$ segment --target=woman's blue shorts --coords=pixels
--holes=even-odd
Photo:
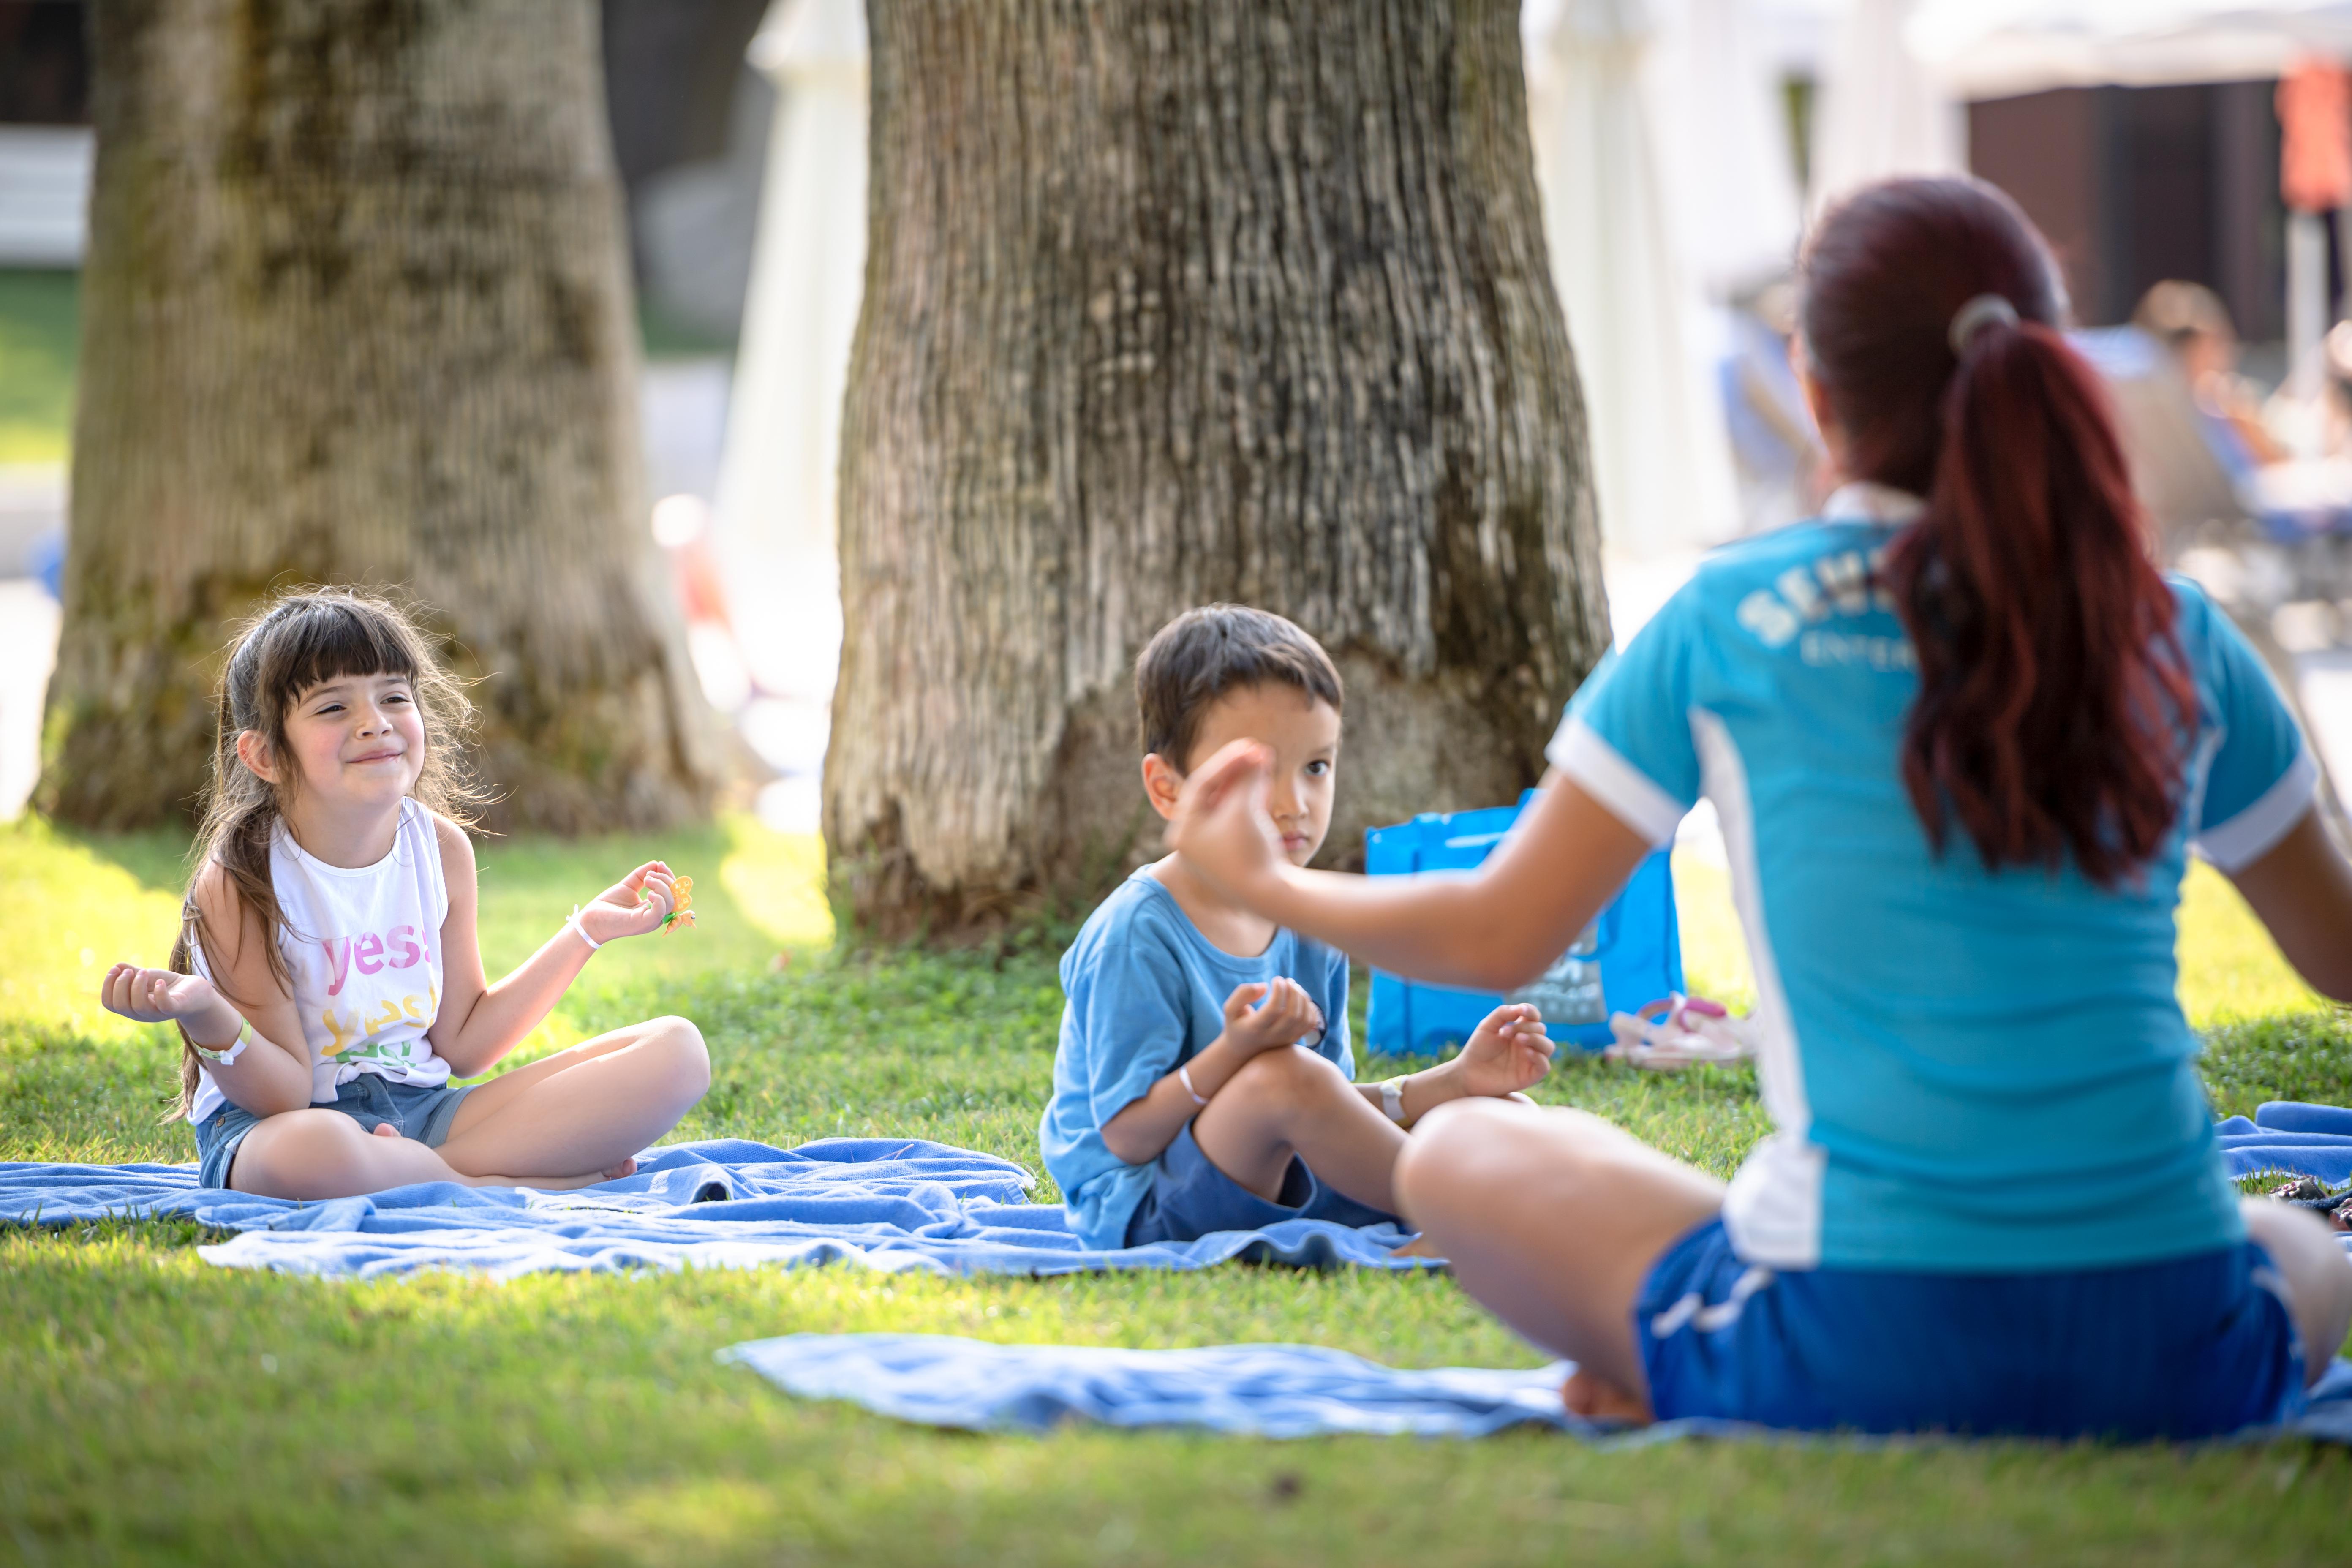
[[[383,1123],[394,1124],[404,1135],[436,1148],[446,1141],[460,1104],[476,1086],[444,1085],[428,1087],[393,1083],[373,1073],[363,1073],[339,1087],[335,1101],[315,1103],[310,1109],[337,1110],[352,1117],[367,1131]],[[226,1188],[236,1150],[247,1133],[263,1120],[227,1101],[194,1128],[199,1154],[199,1184],[210,1188]]]
[[[1655,1264],[1634,1306],[1634,1328],[1658,1417],[1721,1417],[1789,1429],[2188,1439],[2294,1419],[2304,1408],[2305,1356],[2268,1253],[2252,1242],[2159,1263],[2072,1272],[1990,1275],[1895,1273],[1831,1268],[1780,1273],[1740,1260],[1717,1218],[1684,1236]]]

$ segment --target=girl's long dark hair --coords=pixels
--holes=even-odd
[[[216,984],[234,1005],[244,1005],[224,983],[225,960],[243,939],[262,940],[272,975],[290,987],[290,973],[277,939],[286,923],[269,875],[273,838],[298,783],[288,767],[276,785],[248,770],[236,751],[239,734],[253,731],[278,759],[289,757],[285,718],[305,692],[334,678],[389,674],[408,679],[425,723],[425,745],[422,772],[412,794],[427,807],[467,826],[482,798],[464,769],[460,743],[470,731],[474,711],[461,686],[439,665],[432,642],[407,613],[385,598],[350,589],[314,589],[286,593],[240,628],[231,647],[218,692],[218,720],[213,767],[201,804],[201,824],[191,858],[192,874],[168,967],[179,973],[193,973],[192,951],[201,946]],[[194,890],[208,867],[217,864],[234,894],[231,935],[225,941],[203,917]],[[184,1028],[179,1097],[165,1121],[184,1118],[196,1092],[200,1062]]]
[[[2153,563],[2102,386],[2061,335],[2066,299],[2050,252],[2023,214],[1996,188],[1963,178],[1893,180],[1861,191],[1823,217],[1801,258],[1803,346],[1847,442],[1847,474],[1924,496],[1926,510],[1891,546],[1885,582],[1917,652],[1920,687],[1902,742],[1902,778],[1930,841],[1940,854],[1956,822],[1989,868],[2074,866],[2097,886],[2123,884],[2158,852],[2176,817],[2199,709],[2175,631],[2176,601]],[[2018,320],[1994,315],[1954,348],[1951,324],[1965,304],[1988,293],[2008,300]]]

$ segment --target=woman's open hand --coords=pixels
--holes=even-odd
[[[1166,843],[1216,889],[1247,907],[1255,909],[1287,865],[1279,833],[1266,806],[1271,752],[1260,742],[1244,740],[1232,742],[1215,753],[1186,778],[1166,833]]]
[[[656,931],[677,906],[676,878],[665,862],[655,861],[641,865],[580,910],[580,920],[590,936],[599,942]]]

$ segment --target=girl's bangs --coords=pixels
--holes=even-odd
[[[281,700],[291,700],[328,681],[341,678],[391,675],[415,680],[419,673],[415,650],[399,627],[353,604],[325,602],[305,606],[285,630],[277,683]]]

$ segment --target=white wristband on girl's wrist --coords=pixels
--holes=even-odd
[[[566,924],[587,946],[592,952],[600,950],[603,944],[593,938],[585,931],[580,907],[575,904]]]
[[[1198,1094],[1189,1073],[1189,1063],[1179,1065],[1177,1073],[1180,1082],[1186,1091],[1194,1100],[1196,1107],[1205,1107],[1209,1102],[1207,1099]]]
[[[218,1066],[231,1066],[246,1048],[251,1037],[250,1023],[240,1018],[240,1026],[235,1040],[225,1048],[209,1047],[195,1042],[191,1036],[188,1042],[200,1057],[209,1063]]]

